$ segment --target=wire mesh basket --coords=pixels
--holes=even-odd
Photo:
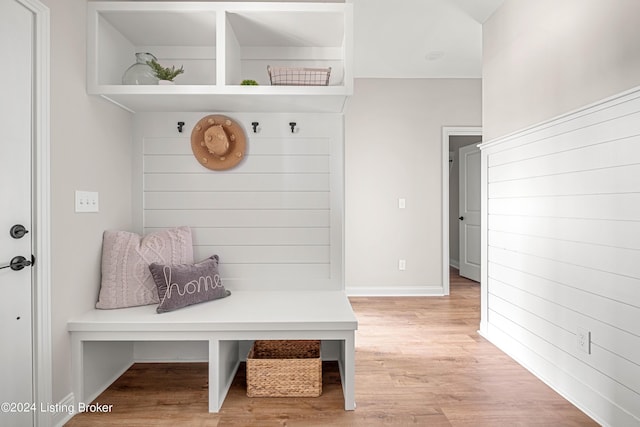
[[[331,71],[331,67],[323,68],[304,68],[288,67],[268,66],[267,69],[270,79],[271,85],[283,85],[306,86],[328,86]]]

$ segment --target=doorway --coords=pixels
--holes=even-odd
[[[0,341],[10,345],[11,351],[0,351],[0,376],[2,380],[0,399],[1,403],[33,402],[32,379],[32,285],[33,281],[32,258],[32,193],[31,189],[32,95],[32,13],[14,0],[0,2],[0,50],[3,56],[12,59],[12,66],[0,67],[0,92],[2,96],[0,103],[0,126],[3,130],[2,143],[2,154],[0,158],[0,198],[2,205],[0,213],[0,287],[2,294],[0,301]],[[33,424],[33,412],[19,408],[4,408],[0,413],[0,425],[29,426]]]
[[[12,349],[3,353],[0,370],[3,380],[0,386],[3,401],[9,405],[0,415],[0,424],[17,426],[50,425],[51,415],[46,411],[40,411],[40,404],[52,403],[51,376],[50,300],[49,125],[49,9],[37,0],[3,0],[0,4],[0,50],[3,56],[12,60],[11,66],[3,68],[0,73],[3,97],[0,101],[0,121],[3,129],[2,150],[4,154],[1,170],[3,184],[0,196],[3,208],[0,216],[1,266],[0,284],[2,288],[4,304],[0,304],[0,334],[3,342]]]
[[[459,242],[459,229],[460,223],[459,216],[459,183],[458,174],[460,161],[459,154],[459,148],[466,146],[471,146],[482,142],[482,127],[443,127],[442,145],[442,245],[443,263],[442,267],[443,289],[445,296],[450,294],[450,267],[459,268],[459,253],[460,249]],[[480,181],[479,170],[476,182]],[[455,177],[452,176],[455,171]]]

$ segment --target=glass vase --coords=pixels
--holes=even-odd
[[[136,58],[136,62],[127,69],[123,75],[122,80],[122,84],[127,85],[158,85],[158,79],[155,75],[151,67],[147,63],[146,61],[157,60],[153,54],[144,52],[139,52],[135,54]]]

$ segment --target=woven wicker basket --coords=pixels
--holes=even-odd
[[[271,85],[315,86],[327,86],[329,83],[331,67],[325,68],[304,68],[288,67],[268,66],[267,69],[270,79]]]
[[[320,356],[320,341],[306,340],[260,340],[255,342],[248,356],[246,365],[247,389],[247,396],[252,397],[319,397],[322,392],[322,362]]]

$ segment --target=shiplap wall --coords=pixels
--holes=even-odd
[[[190,144],[190,134],[195,122],[210,113],[145,113],[136,115],[134,136],[137,152],[135,163],[139,200],[135,201],[140,228],[147,232],[183,224],[192,227],[194,238],[194,255],[197,261],[217,253],[220,257],[220,272],[226,287],[230,289],[343,289],[342,247],[343,243],[343,120],[340,114],[226,114],[243,125],[247,138],[247,154],[238,167],[227,171],[212,171],[201,166],[193,156]],[[183,133],[179,133],[176,125],[180,120],[185,122]],[[258,132],[254,134],[250,124],[255,121],[259,122]],[[292,121],[298,123],[293,134],[288,124]]]
[[[640,260],[640,88],[546,123],[483,145],[483,309],[481,330],[487,337],[604,425],[640,425]],[[591,354],[580,351],[577,342],[578,327],[591,332]]]

